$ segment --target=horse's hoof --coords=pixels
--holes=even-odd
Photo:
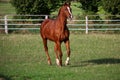
[[[62,66],[62,64],[58,63],[57,62],[57,66],[63,67]]]
[[[65,64],[65,66],[70,65],[69,63],[67,64]]]
[[[69,62],[65,62],[65,66],[70,65],[70,63]]]
[[[65,62],[65,65],[69,65],[69,62],[70,58],[68,56]]]
[[[48,65],[52,65],[51,61],[48,61]]]
[[[56,59],[56,63],[59,67],[60,66],[60,62],[59,59]]]

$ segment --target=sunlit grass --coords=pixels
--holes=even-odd
[[[120,63],[120,35],[118,34],[111,34],[113,35],[105,34],[91,34],[87,35],[81,34],[71,34],[70,38],[71,46],[71,65],[67,66],[60,67],[56,66],[55,62],[54,43],[50,42],[51,41],[48,42],[49,50],[53,65],[52,66],[48,66],[47,64],[46,57],[43,46],[42,40],[39,35],[33,35],[29,34],[24,35],[20,34],[14,34],[4,35],[0,34],[0,77],[5,78],[9,80],[63,80],[61,79],[68,80],[119,80],[120,78],[119,73],[120,75],[120,67],[119,69]],[[64,45],[65,44],[62,44],[63,56],[63,64],[66,58],[66,51]]]
[[[12,3],[6,2],[0,2],[0,14],[4,15],[15,14],[17,14],[15,12],[15,8],[10,4]]]

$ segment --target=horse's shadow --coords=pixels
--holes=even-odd
[[[91,65],[95,65],[106,64],[119,64],[120,63],[120,59],[110,58],[103,58],[99,59],[96,59],[83,61],[78,62],[80,61],[74,63],[71,67],[79,67]]]
[[[0,80],[13,80],[11,78],[2,74],[0,74]]]

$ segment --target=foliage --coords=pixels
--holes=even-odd
[[[118,14],[119,16],[120,14],[120,0],[102,0],[102,5],[105,11],[106,11],[114,15]]]
[[[97,13],[99,9],[99,7],[104,8],[102,9],[101,10],[105,9],[103,10],[107,12],[105,12],[104,13],[108,12],[106,13],[109,13],[113,15],[117,15],[115,14],[119,15],[120,13],[120,7],[119,3],[120,5],[120,0],[81,0],[79,1],[82,5],[82,9],[83,9],[87,12],[91,12],[92,10],[93,13]]]
[[[12,5],[16,8],[16,9],[17,14],[52,14],[50,13],[55,12],[56,8],[57,10],[59,6],[66,1],[72,1],[73,4],[75,2],[79,3],[78,2],[80,3],[76,5],[80,7],[77,7],[86,11],[86,12],[82,14],[89,14],[87,13],[94,14],[98,13],[101,14],[106,14],[106,13],[114,15],[120,15],[120,0],[11,0]],[[4,8],[1,13],[6,12],[4,11],[9,11],[10,13],[16,12],[12,10],[12,12],[10,12],[11,11],[11,7],[9,10],[3,10],[7,8],[5,6],[5,8],[3,7]],[[82,7],[78,5],[81,5],[82,3]],[[1,6],[3,3],[0,4]],[[1,8],[2,10],[2,5]],[[80,10],[79,13],[81,12]]]
[[[100,0],[80,0],[80,2],[82,5],[82,9],[83,9],[88,12],[89,11],[91,11],[95,13],[98,11],[98,7],[100,2]]]
[[[48,14],[48,15],[53,11],[57,9],[61,2],[61,0],[56,0],[58,1],[54,0],[11,0],[12,5],[16,8],[17,15],[18,14]]]

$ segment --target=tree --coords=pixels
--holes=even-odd
[[[66,1],[64,0],[11,0],[12,5],[13,5],[16,9],[17,14],[49,14],[53,11],[56,10],[62,1]]]
[[[98,7],[101,0],[80,0],[80,2],[82,5],[82,9],[83,9],[88,12],[91,11],[95,13],[98,11]]]
[[[120,0],[102,0],[102,3],[103,9],[109,13],[113,14],[114,15],[118,14],[119,16],[120,14]]]
[[[80,0],[80,2],[82,5],[82,9],[83,9],[87,12],[91,11],[95,13],[98,12],[98,9],[101,5],[103,9],[108,13],[113,14],[111,15],[116,15],[116,14],[120,15],[120,0]]]

